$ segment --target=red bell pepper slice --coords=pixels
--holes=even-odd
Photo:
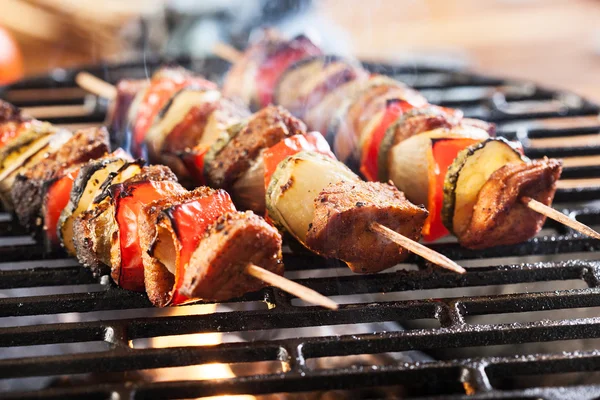
[[[118,285],[125,289],[142,292],[145,290],[144,281],[144,270],[142,260],[142,250],[139,242],[138,225],[138,216],[142,208],[153,201],[160,199],[181,190],[181,186],[177,182],[167,181],[146,181],[128,185],[121,185],[114,194],[116,218],[120,234],[120,241],[121,263],[117,281]]]
[[[187,170],[194,180],[194,182],[197,186],[201,186],[206,185],[206,181],[204,171],[204,166],[205,156],[210,148],[210,145],[200,145],[195,147],[191,150],[185,153],[180,157],[185,165]]]
[[[58,235],[58,223],[61,213],[66,207],[70,198],[71,189],[79,171],[79,167],[70,171],[52,183],[49,187],[46,194],[46,213],[44,216],[44,230],[48,241],[53,247],[59,245],[60,243]]]
[[[277,165],[287,157],[295,154],[301,151],[312,151],[317,152],[335,159],[335,155],[331,151],[329,145],[323,136],[318,132],[310,132],[304,135],[296,135],[283,139],[275,145],[267,149],[263,152],[264,174],[265,190],[268,186],[271,178],[277,167]]]
[[[257,93],[259,102],[261,107],[265,107],[272,103],[275,86],[281,76],[289,66],[295,62],[308,57],[322,54],[322,51],[308,39],[297,39],[296,41],[287,43],[290,46],[285,49],[278,51],[272,56],[263,62],[258,69],[256,77],[257,83]]]
[[[378,181],[378,159],[380,148],[386,132],[390,125],[395,121],[405,112],[414,107],[410,103],[399,99],[393,99],[388,102],[381,121],[369,135],[365,142],[362,152],[360,171],[368,181]]]
[[[176,267],[175,282],[173,296],[171,302],[172,305],[181,304],[191,299],[180,293],[180,289],[183,283],[186,269],[193,254],[207,229],[223,214],[236,211],[235,207],[228,194],[224,190],[219,190],[208,196],[175,206],[170,209],[171,219],[173,225],[181,246],[178,263]]]
[[[459,152],[469,146],[478,142],[476,139],[446,138],[432,140],[431,150],[428,155],[429,161],[428,180],[429,184],[428,197],[428,207],[429,215],[424,225],[422,232],[424,241],[433,241],[442,237],[449,233],[442,221],[441,213],[443,205],[444,195],[443,191],[445,178],[449,167],[455,160]]]
[[[133,126],[132,154],[135,156],[140,156],[143,143],[146,135],[158,113],[176,92],[187,86],[195,86],[205,89],[215,89],[217,85],[202,78],[196,77],[183,77],[178,79],[168,78],[162,78],[154,79],[146,91],[143,98],[138,107],[137,114]]]

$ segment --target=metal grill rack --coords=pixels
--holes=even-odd
[[[33,391],[9,391],[0,394],[3,398],[122,398],[185,398],[226,394],[259,394],[338,391],[339,395],[377,397],[383,394],[355,389],[401,386],[399,394],[416,398],[477,399],[501,398],[588,399],[600,397],[600,380],[567,386],[539,384],[541,378],[583,373],[588,377],[600,369],[600,355],[593,346],[583,351],[560,351],[562,343],[600,338],[600,314],[594,316],[594,307],[600,307],[600,262],[593,259],[600,243],[549,222],[540,236],[524,244],[471,252],[452,242],[434,244],[435,249],[470,266],[464,277],[433,269],[421,259],[410,260],[420,268],[403,268],[368,276],[337,273],[338,263],[303,253],[285,253],[286,272],[305,285],[345,303],[337,312],[305,306],[272,287],[227,303],[228,311],[198,315],[193,306],[179,307],[175,316],[164,310],[154,310],[143,295],[118,289],[105,277],[98,280],[73,261],[61,261],[60,255],[47,255],[13,223],[9,214],[0,215],[0,322],[0,381],[19,378],[127,372],[116,380],[90,380],[81,385],[54,385]],[[393,75],[422,91],[433,102],[463,109],[467,115],[498,123],[500,135],[523,141],[527,155],[565,157],[564,183],[557,193],[557,206],[589,225],[600,225],[600,211],[588,203],[600,199],[600,125],[597,106],[573,94],[544,88],[534,84],[429,67],[409,67],[367,64],[371,70]],[[73,127],[102,123],[107,104],[75,87],[73,71],[56,70],[52,75],[19,82],[0,93],[2,97],[22,107],[31,107],[52,122]],[[410,327],[413,321],[429,321],[425,327],[317,337],[299,333],[283,339],[241,340],[209,346],[137,348],[130,341],[165,336],[215,332],[264,332],[283,329],[387,322],[392,321]],[[134,371],[212,363],[253,363],[268,361],[279,363],[280,371],[216,380],[147,381],[131,378]],[[426,361],[316,368],[311,361],[327,357],[403,352],[413,350],[432,355]],[[100,350],[50,355],[23,355],[1,358],[1,349],[20,350],[42,345],[91,342],[104,344]],[[85,68],[108,81],[146,76],[160,63],[155,60],[140,64],[103,65]],[[217,81],[228,65],[217,59],[177,61]],[[481,349],[510,344],[505,355],[440,356],[445,350]],[[545,317],[523,322],[505,322],[499,317],[555,311],[575,309],[568,318]],[[518,352],[525,343],[555,343],[556,351],[528,354]],[[17,320],[40,315],[71,315],[71,322],[43,323]],[[517,284],[527,289],[501,294],[490,289]],[[68,117],[56,112],[56,106],[67,106]],[[258,302],[263,308],[248,309],[247,302]],[[546,285],[540,290],[528,290],[538,284]],[[477,322],[481,316],[488,318],[486,323]],[[468,294],[477,287],[480,294]]]

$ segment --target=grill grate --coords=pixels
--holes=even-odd
[[[10,391],[0,394],[7,398],[185,398],[225,394],[255,394],[340,390],[403,385],[407,395],[423,398],[543,398],[547,399],[592,398],[600,397],[600,383],[562,387],[503,387],[503,380],[524,376],[600,371],[600,353],[593,350],[574,352],[550,352],[520,355],[515,348],[510,355],[448,358],[435,358],[436,350],[592,339],[600,338],[600,317],[573,312],[573,318],[504,323],[478,323],[473,318],[483,316],[520,315],[524,313],[600,307],[600,261],[593,260],[600,243],[549,222],[539,237],[520,245],[477,251],[462,250],[455,242],[434,244],[435,249],[470,266],[465,276],[438,271],[417,257],[409,261],[421,268],[403,268],[370,276],[347,275],[338,263],[301,252],[284,254],[287,272],[303,284],[329,296],[351,296],[337,312],[298,304],[288,295],[271,287],[225,304],[234,310],[201,315],[191,306],[177,308],[177,315],[169,315],[169,310],[149,310],[151,304],[143,295],[118,289],[105,277],[96,280],[89,271],[57,255],[48,255],[5,214],[0,216],[0,347],[7,349],[52,344],[103,342],[108,346],[104,351],[0,359],[0,382],[4,379],[108,372],[112,373],[213,363],[281,362],[283,371],[219,380],[190,380],[163,382],[131,381],[67,387],[51,387],[35,391]],[[564,182],[555,199],[575,217],[588,225],[600,225],[600,212],[587,202],[600,199],[600,123],[597,106],[571,93],[550,90],[531,83],[492,78],[459,71],[369,64],[371,70],[395,76],[422,91],[433,103],[462,108],[466,115],[499,123],[499,135],[521,140],[529,157],[553,156],[565,158]],[[50,75],[21,82],[6,89],[0,96],[22,107],[34,107],[38,113],[48,113],[50,121],[72,127],[102,122],[106,103],[74,87],[74,71],[57,70]],[[230,342],[216,345],[160,348],[135,348],[130,341],[165,336],[217,332],[259,332],[304,327],[389,322],[410,323],[421,320],[433,322],[436,327],[314,337],[297,334],[290,338]],[[311,360],[326,357],[411,351],[435,354],[426,362],[362,365],[324,369],[313,368]],[[144,65],[137,63],[95,66],[86,69],[110,81],[145,76],[160,63],[153,59]],[[177,61],[218,81],[227,64],[217,59]],[[18,322],[18,317],[75,313],[76,320],[60,323]],[[522,288],[513,293],[499,293],[491,288],[517,284]],[[54,107],[66,105],[76,116],[62,116]],[[529,285],[550,282],[539,291],[528,291]],[[251,310],[245,305],[259,302],[269,307]],[[54,290],[59,292],[38,294],[35,290]],[[578,288],[564,286],[576,281]]]

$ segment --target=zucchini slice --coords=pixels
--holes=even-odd
[[[266,193],[266,206],[270,217],[294,236],[299,241],[305,245],[306,236],[314,217],[314,201],[321,191],[330,184],[346,181],[357,181],[361,179],[342,163],[317,153],[304,151],[288,157],[279,164],[272,177]]]
[[[490,138],[484,141],[471,146],[461,151],[448,169],[444,185],[444,197],[442,213],[442,221],[448,230],[455,234],[462,232],[468,225],[480,190],[492,174],[494,172],[508,163],[520,161],[524,163],[528,161],[513,145],[503,138]]]
[[[80,214],[89,209],[93,201],[100,194],[106,180],[115,177],[111,174],[118,172],[130,160],[126,158],[116,157],[114,155],[101,159],[89,163],[81,169],[73,185],[69,202],[61,214],[58,225],[58,235],[61,242],[69,254],[75,255],[75,247],[73,239],[73,228],[75,220]]]

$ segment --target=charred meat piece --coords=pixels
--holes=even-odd
[[[352,182],[341,182],[330,185],[323,190],[314,201],[315,216],[309,229],[306,241],[309,248],[326,257],[336,258],[345,261],[354,273],[374,273],[391,267],[403,261],[409,255],[408,251],[371,230],[370,225],[375,222],[379,223],[415,241],[420,239],[422,227],[429,213],[423,208],[413,205],[394,186],[384,183],[356,181]]]
[[[95,158],[101,157],[109,151],[108,134],[105,128],[87,128],[79,131],[73,136],[57,151],[50,154],[44,159],[17,175],[11,193],[16,213],[20,223],[29,231],[42,222],[39,218],[42,206],[44,184],[60,176],[64,170],[73,165],[79,164]]]
[[[280,140],[293,135],[306,133],[306,127],[302,122],[295,118],[286,110],[278,106],[269,106],[254,114],[243,128],[229,140],[227,144],[209,161],[207,159],[207,177],[211,186],[228,189],[252,164],[262,150],[277,144]]]
[[[531,238],[541,229],[546,217],[526,207],[520,199],[525,196],[536,200],[546,205],[551,205],[556,189],[556,183],[560,176],[562,168],[561,161],[546,158],[528,163],[509,163],[493,173],[479,192],[471,220],[466,229],[460,232],[455,232],[462,246],[473,249],[481,249],[494,246],[516,244]]]
[[[284,268],[281,259],[281,237],[276,229],[251,212],[237,212],[223,215],[211,227],[193,254],[186,270],[182,288],[182,292],[189,297],[219,301],[238,297],[248,292],[255,291],[265,286],[263,282],[245,273],[245,269],[248,264],[252,263],[282,276]]]
[[[235,208],[228,194],[222,190],[214,190],[207,187],[201,187],[193,191],[174,195],[156,201],[144,207],[139,218],[140,230],[140,242],[144,267],[144,275],[146,291],[153,304],[162,307],[170,304],[175,305],[190,301],[187,297],[181,294],[180,290],[184,275],[191,256],[204,236],[208,228],[222,215],[228,212],[234,212]]]

